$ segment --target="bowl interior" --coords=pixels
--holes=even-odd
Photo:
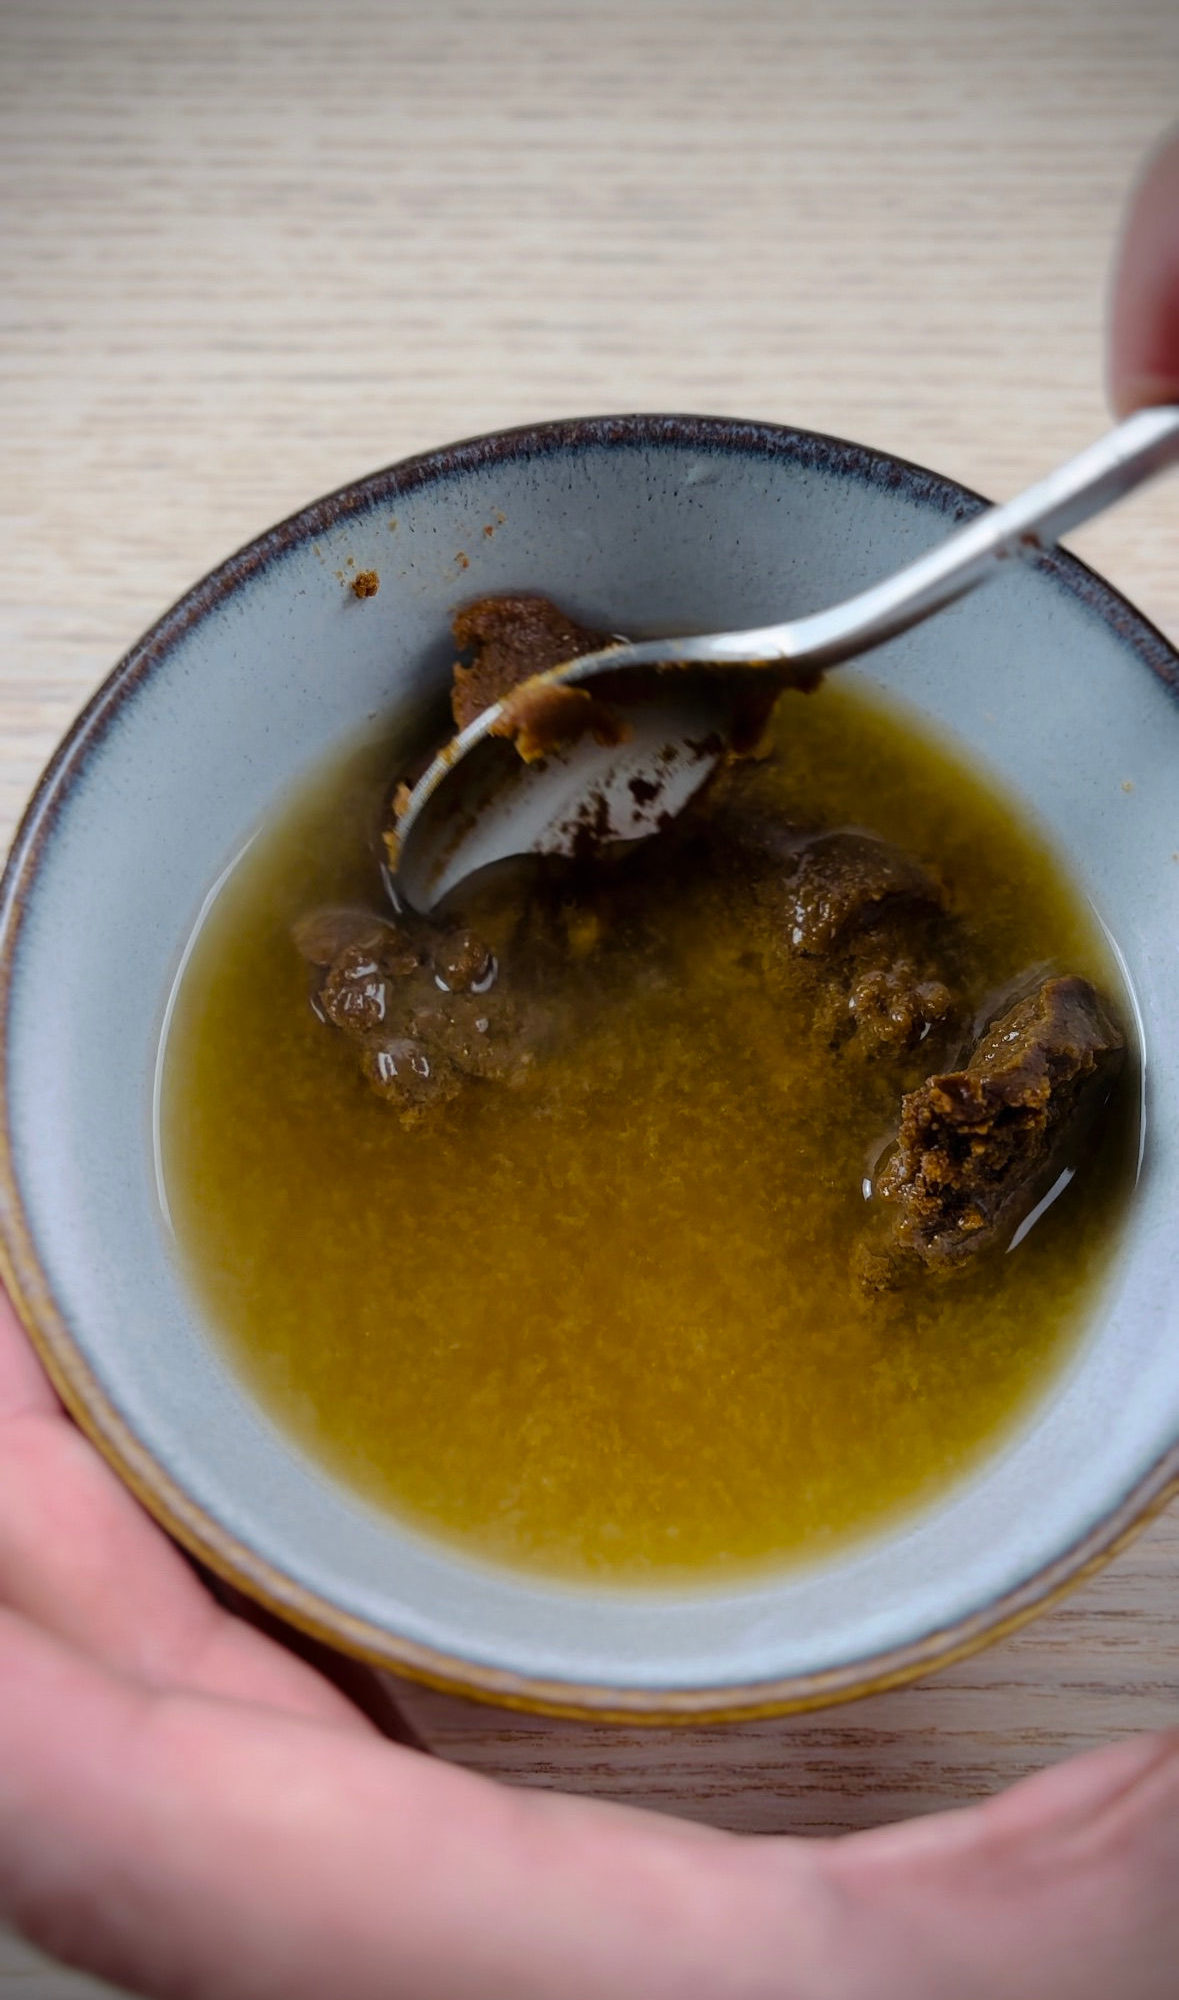
[[[194,591],[115,673],[51,768],[12,855],[6,893],[6,1244],[16,1286],[61,1384],[150,1504],[196,1548],[293,1616],[379,1658],[491,1690],[591,1702],[716,1694],[813,1676],[868,1678],[914,1644],[947,1648],[1048,1589],[1167,1479],[1179,1424],[1179,1347],[1168,1260],[1179,1196],[1178,879],[1174,778],[1179,722],[1170,649],[1112,593],[1066,557],[1023,568],[846,672],[890,689],[958,740],[1036,815],[1114,936],[1140,1011],[1148,1090],[1146,1168],[1093,1323],[1065,1375],[992,1460],[942,1502],[825,1565],[734,1590],[616,1591],[561,1586],[475,1566],[381,1516],[328,1480],[256,1407],[200,1324],[163,1225],[153,1156],[153,1091],[163,1014],[185,945],[209,889],[292,782],[375,715],[428,699],[446,680],[448,615],[456,602],[491,590],[544,589],[590,624],[647,632],[756,625],[832,602],[928,547],[977,504],[954,486],[877,455],[796,433],[698,420],[639,419],[554,427],[464,447],[367,480],[262,538]],[[379,595],[357,600],[348,580],[365,568],[379,573]]]

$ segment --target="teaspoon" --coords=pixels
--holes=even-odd
[[[987,510],[922,556],[885,579],[830,608],[766,628],[620,643],[545,671],[485,710],[444,747],[413,788],[398,815],[389,843],[397,888],[411,906],[425,914],[467,876],[494,861],[519,853],[576,853],[588,845],[647,837],[688,804],[725,753],[759,689],[767,701],[787,686],[813,686],[824,670],[859,655],[917,624],[1017,560],[1032,558],[1179,458],[1179,406],[1142,409],[1013,500]],[[608,676],[591,706],[582,699],[565,703],[571,722],[566,734],[550,690],[579,688]],[[529,746],[520,725],[548,706],[556,733]]]

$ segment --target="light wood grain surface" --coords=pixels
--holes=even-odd
[[[1179,102],[1179,13],[1172,0],[700,0],[353,0],[341,9],[313,0],[6,0],[0,11],[3,177],[4,534],[0,540],[0,817],[9,831],[52,743],[120,652],[192,579],[240,542],[320,491],[405,453],[509,422],[619,408],[690,409],[791,421],[867,440],[1002,495],[1084,442],[1102,426],[1102,311],[1110,244],[1134,164]],[[1174,1721],[1179,1711],[1179,1522],[1164,1517],[1101,1578],[1013,1640],[925,1684],[806,1720],[687,1733],[596,1730],[503,1716],[417,1689],[404,1702],[424,1740],[443,1754],[524,1783],[570,1785],[752,1829],[835,1830],[967,1800],[1084,1745]],[[1179,483],[1139,497],[1075,544],[1170,633],[1179,637]],[[54,2000],[99,1990],[0,1936],[0,1990]]]

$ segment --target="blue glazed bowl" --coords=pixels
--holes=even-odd
[[[204,898],[251,831],[296,781],[375,713],[414,709],[444,684],[453,603],[491,590],[542,589],[590,624],[652,632],[751,626],[823,606],[914,557],[982,503],[950,482],[868,449],[784,428],[697,418],[636,416],[553,424],[476,440],[378,472],[275,527],[199,583],[113,671],[46,770],[10,855],[0,911],[3,1077],[0,1185],[5,1272],[26,1324],[70,1408],[145,1503],[201,1559],[286,1618],[375,1663],[492,1700],[565,1712],[652,1720],[747,1716],[837,1701],[924,1672],[1017,1623],[1109,1554],[1179,1480],[1179,1314],[1172,1277],[1179,1184],[1179,950],[1179,660],[1118,594],[1069,556],[1043,558],[843,672],[893,690],[959,742],[1037,817],[1115,937],[1138,1008],[1149,1090],[1149,1154],[1111,1272],[1071,1366],[976,1475],[923,1511],[817,1566],[727,1590],[575,1588],[478,1566],[371,1509],[327,1477],[259,1410],[211,1340],[176,1262],[160,1208],[153,1151],[153,1094],[166,1000]],[[350,581],[371,569],[380,592],[360,599]]]

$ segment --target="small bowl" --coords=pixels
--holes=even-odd
[[[728,1589],[582,1589],[482,1567],[381,1515],[331,1481],[259,1409],[209,1336],[168,1248],[153,1160],[153,1083],[166,998],[204,897],[246,837],[300,776],[376,714],[436,697],[448,673],[448,619],[455,602],[498,589],[541,588],[593,625],[658,632],[756,626],[842,598],[929,546],[983,503],[950,481],[857,445],[778,427],[696,418],[636,416],[551,424],[468,442],[376,473],[273,528],[198,584],[122,661],[74,726],[43,776],[11,853],[0,904],[4,1107],[0,1186],[5,1277],[65,1403],[148,1508],[204,1562],[294,1624],[377,1664],[475,1696],[546,1711],[655,1721],[747,1717],[843,1700],[923,1673],[1010,1629],[1110,1555],[1179,1482],[1179,1318],[1172,1273],[1179,1186],[1179,820],[1179,659],[1118,594],[1070,556],[1043,557],[843,673],[895,691],[958,741],[1038,818],[1114,935],[1138,1009],[1149,1085],[1148,1156],[1105,1285],[1069,1368],[976,1473],[929,1507],[820,1565]],[[360,571],[377,572],[379,593],[362,598],[349,586]]]

